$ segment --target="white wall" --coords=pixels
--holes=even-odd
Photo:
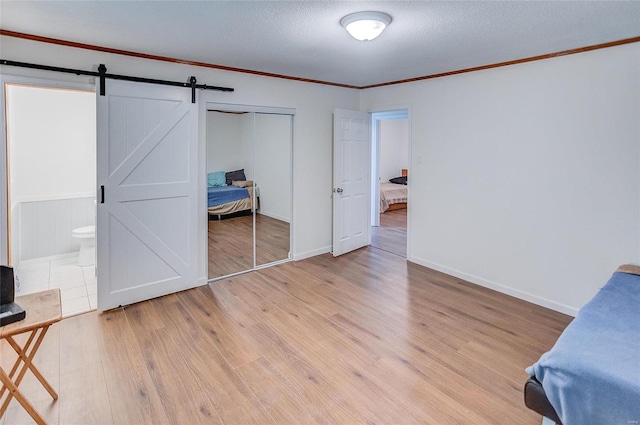
[[[252,152],[246,152],[246,135],[243,135],[246,126],[244,123],[248,119],[252,119],[252,114],[234,114],[209,111],[207,115],[207,173],[222,171],[228,172],[244,168],[246,173],[252,171],[246,169],[247,163],[246,157],[252,158]]]
[[[401,176],[401,169],[409,169],[409,123],[408,119],[386,119],[380,121],[380,134],[379,138],[380,142],[379,153],[379,176],[381,182],[385,182],[392,178]]]
[[[258,76],[116,55],[1,36],[0,42],[3,58],[19,61],[82,69],[95,69],[100,62],[106,64],[109,73],[124,74],[179,81],[186,81],[190,75],[196,76],[199,83],[236,88],[234,93],[207,91],[197,91],[200,108],[200,168],[202,180],[200,207],[202,214],[200,218],[200,279],[206,280],[206,155],[206,102],[269,106],[295,109],[296,113],[293,140],[294,169],[293,244],[292,251],[295,259],[330,251],[332,228],[332,113],[334,108],[359,109],[359,91],[355,90]],[[71,81],[92,82],[93,78],[3,66],[0,70],[3,74],[13,74]]]
[[[379,110],[399,104],[410,104],[412,151],[410,171],[410,233],[409,260],[572,314],[594,295],[619,264],[640,261],[640,43],[621,46],[534,62],[418,82],[363,91],[361,97],[362,110]]]
[[[241,154],[242,160],[240,166],[239,166],[228,171],[232,171],[244,168],[245,176],[248,180],[254,180],[255,177],[254,172],[254,137],[255,117],[253,113],[249,113],[241,115]]]
[[[76,251],[80,246],[71,238],[71,231],[75,228],[95,223],[95,209],[94,205],[96,177],[96,131],[95,92],[11,84],[6,84],[7,134],[10,171],[9,186],[11,205],[11,265],[18,266],[21,260],[61,254]]]
[[[11,261],[15,268],[21,260],[25,260],[52,256],[79,251],[80,245],[71,235],[73,230],[77,228],[95,224],[95,196],[90,197],[46,200],[27,202],[21,202],[13,217],[20,222],[16,233],[19,234],[19,245],[12,245],[12,252],[19,255],[19,261]]]
[[[29,200],[57,199],[95,193],[96,173],[96,129],[95,92],[62,90],[49,88],[7,85],[7,108],[10,172],[11,201],[13,204]]]

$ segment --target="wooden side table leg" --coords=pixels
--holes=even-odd
[[[46,425],[46,422],[33,406],[19,390],[2,368],[0,368],[0,380],[9,391],[7,395],[7,400],[9,400],[14,396],[17,400],[38,425]],[[4,415],[8,405],[8,401],[0,407],[0,418]]]
[[[27,344],[22,350],[12,337],[6,337],[7,341],[21,358],[28,367],[55,401],[59,398],[56,392],[36,367],[31,360],[27,364],[27,356],[26,352],[28,348]],[[31,352],[32,353],[31,358],[32,359],[44,338],[49,326],[45,326],[41,331]],[[22,381],[17,381],[18,385]]]
[[[12,380],[20,364],[20,360],[25,361],[26,357],[23,353],[28,350],[37,332],[32,331],[27,340],[24,346],[24,348],[20,348],[18,344],[10,337],[6,338],[8,343],[11,345],[14,350],[18,355],[18,359],[14,364],[8,376]],[[4,395],[6,388],[5,384],[0,391],[0,398]]]
[[[32,363],[34,357],[49,327],[49,325],[32,331],[32,334],[36,334],[40,329],[40,333],[35,342],[28,353],[24,349],[20,349],[19,345],[10,337],[6,337],[7,340],[18,353],[18,359],[16,360],[16,364],[21,362],[23,363],[17,376],[13,382],[11,382],[11,378],[7,377],[16,389],[20,384],[26,373],[31,367],[35,368]],[[57,395],[50,385],[42,376],[39,372],[36,376],[40,381],[40,378],[45,382],[41,382],[54,399],[57,399]],[[7,397],[0,407],[0,411],[5,411],[14,394],[10,391]],[[3,384],[9,388],[7,384]]]

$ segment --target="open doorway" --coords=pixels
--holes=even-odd
[[[94,91],[5,82],[3,86],[6,107],[7,201],[7,253],[9,264],[14,268],[17,279],[16,296],[56,288],[61,290],[63,317],[95,309],[97,304],[97,285],[95,267],[96,104]]]
[[[407,258],[407,232],[409,196],[408,186],[410,157],[409,150],[409,119],[407,110],[394,110],[396,111],[378,112],[372,114],[372,203],[372,215],[371,219],[372,231],[372,246]]]

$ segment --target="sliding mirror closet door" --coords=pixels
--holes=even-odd
[[[207,201],[208,223],[208,275],[210,279],[254,269],[254,205],[255,199],[253,191],[253,138],[254,114],[250,112],[207,111]]]
[[[292,188],[292,163],[293,113],[281,108],[261,108],[244,110],[242,106],[220,105],[207,111],[207,156],[208,242],[208,278],[215,279],[278,263],[291,258]]]
[[[256,265],[259,266],[288,259],[290,255],[291,194],[291,175],[292,115],[256,113],[255,118],[254,155],[254,167],[257,199],[259,203],[257,205],[255,225],[256,237]]]

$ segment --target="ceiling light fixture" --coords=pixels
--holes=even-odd
[[[365,11],[367,12],[358,12],[350,14],[342,18],[340,23],[349,33],[354,38],[361,41],[369,41],[374,39],[379,36],[382,32],[391,22],[391,16],[385,13],[381,12]]]

